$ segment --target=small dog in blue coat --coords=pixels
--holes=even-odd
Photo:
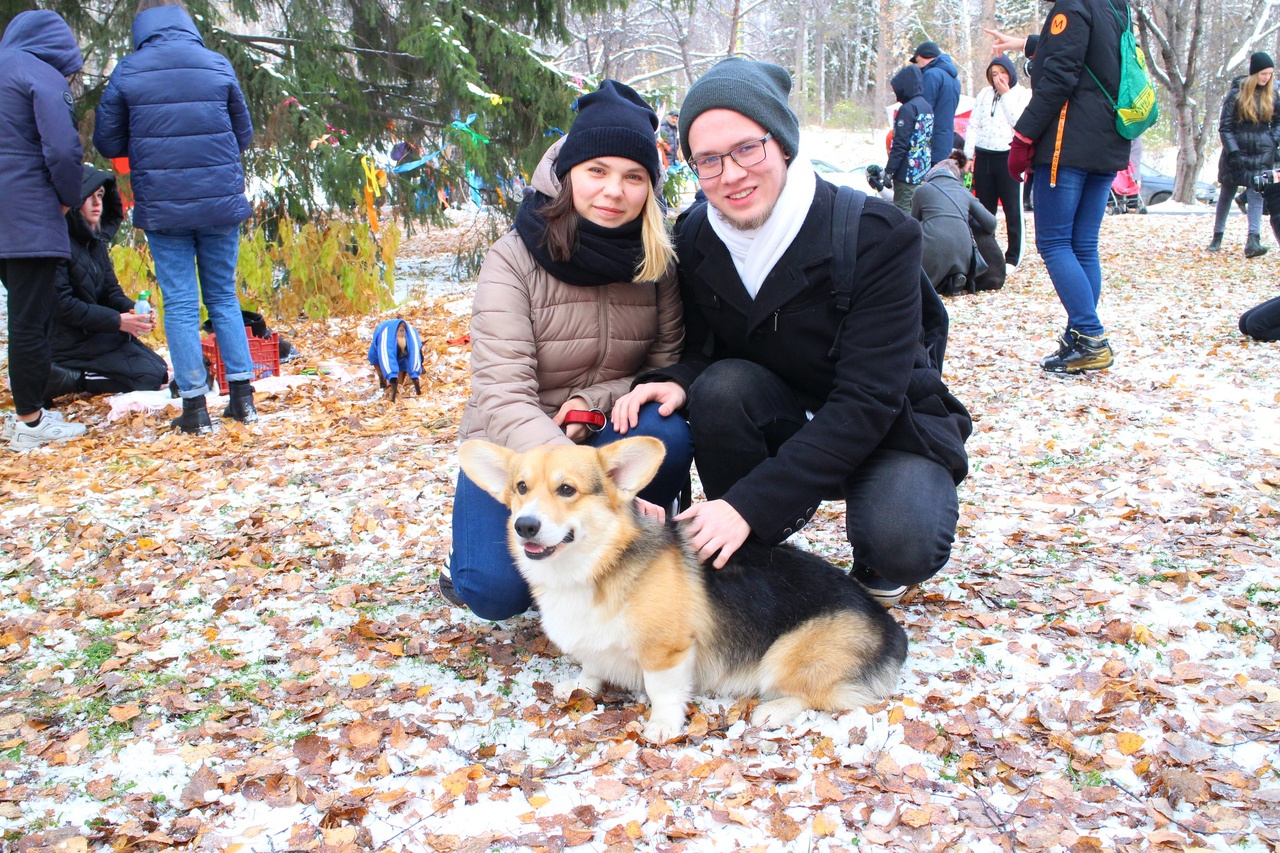
[[[421,395],[420,378],[423,366],[422,344],[418,333],[403,319],[391,319],[382,322],[376,327],[368,354],[368,359],[378,373],[380,388],[389,390],[390,402],[396,402],[398,385],[410,378],[416,393]]]

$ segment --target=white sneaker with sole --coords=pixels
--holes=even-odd
[[[11,412],[5,415],[3,430],[0,434],[0,439],[7,443],[13,438],[15,426],[18,421],[16,415]],[[52,410],[44,410],[43,418],[51,418],[56,422],[64,422],[65,418],[62,413]]]
[[[14,450],[25,451],[37,448],[46,444],[65,441],[82,436],[87,428],[82,424],[52,419],[46,411],[38,426],[32,428],[21,422],[14,423],[13,434],[9,441],[9,446]]]

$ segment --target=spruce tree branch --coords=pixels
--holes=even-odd
[[[260,45],[278,45],[294,47],[307,44],[306,40],[269,36],[232,33],[228,32],[227,37],[242,43],[269,52]],[[410,53],[387,51],[362,48],[339,44],[329,44],[327,48],[340,52],[393,59],[405,59],[421,62],[423,57]]]

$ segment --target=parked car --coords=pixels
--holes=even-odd
[[[1141,176],[1141,195],[1145,205],[1156,205],[1171,199],[1173,192],[1175,179],[1158,171],[1144,163],[1140,166]],[[1217,186],[1198,180],[1195,184],[1194,196],[1197,201],[1212,205],[1217,202]]]

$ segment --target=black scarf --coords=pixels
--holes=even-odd
[[[515,228],[537,263],[552,276],[571,285],[589,287],[631,282],[643,256],[642,217],[618,228],[605,228],[579,216],[578,245],[569,261],[555,261],[543,241],[547,223],[540,213],[552,198],[538,191],[524,197],[515,219]]]

